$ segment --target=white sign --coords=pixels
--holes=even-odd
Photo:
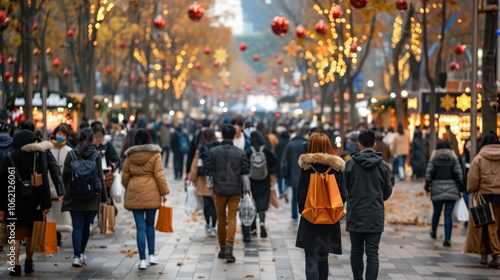
[[[61,98],[59,94],[55,93],[50,93],[47,98],[47,107],[66,107],[67,105],[67,98],[65,97]],[[42,107],[42,103],[41,92],[36,92],[32,100],[32,106],[35,107]],[[25,99],[22,97],[18,98],[16,98],[14,102],[14,106],[17,107],[24,106],[25,104]]]

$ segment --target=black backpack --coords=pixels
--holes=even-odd
[[[94,152],[92,158],[90,159],[77,158],[74,150],[70,150],[70,154],[73,160],[71,166],[72,164],[71,188],[71,192],[74,197],[78,199],[88,199],[92,197],[97,194],[100,194],[102,190],[101,180],[99,178],[98,170],[97,166],[96,159],[99,153],[98,151]]]

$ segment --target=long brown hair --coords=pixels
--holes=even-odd
[[[316,133],[311,136],[310,137],[308,141],[308,153],[324,153],[333,155],[333,149],[329,138],[326,134],[322,133]]]

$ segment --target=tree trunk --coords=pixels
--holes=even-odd
[[[24,80],[23,87],[25,103],[24,110],[25,119],[32,119],[32,114],[33,82],[33,32],[32,27],[34,22],[34,18],[36,10],[36,0],[22,0],[20,5],[22,18],[22,60],[23,78]]]
[[[497,13],[487,12],[485,16],[484,45],[483,49],[482,74],[482,83],[483,87],[482,92],[482,105],[481,109],[483,124],[483,134],[492,131],[496,134],[497,130],[497,112],[498,108],[495,72],[495,65],[496,61],[495,56],[496,37],[495,32],[497,28]],[[493,0],[488,0],[486,5],[497,5],[499,1]],[[471,128],[471,132],[475,131],[475,128]]]

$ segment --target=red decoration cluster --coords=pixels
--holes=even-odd
[[[33,31],[37,31],[39,27],[37,23],[34,23],[32,29],[33,27]]]
[[[230,87],[230,85],[229,81],[225,81],[224,84],[225,87],[228,88]]]
[[[408,9],[408,6],[406,1],[404,0],[397,0],[396,5],[397,9],[400,11],[404,11]]]
[[[7,15],[5,11],[0,11],[0,23],[3,23],[7,17]]]
[[[204,53],[208,55],[209,54],[210,54],[212,50],[211,49],[209,46],[206,46],[204,49]]]
[[[320,20],[317,24],[316,22],[315,28],[316,32],[321,35],[325,35],[328,31],[328,27],[326,23],[322,20]]]
[[[455,54],[457,55],[461,55],[465,53],[466,45],[463,45],[459,43],[459,44],[456,45],[455,50]]]
[[[298,25],[300,26],[297,26],[295,33],[298,38],[303,38],[305,37],[307,32],[306,27],[305,29],[302,25]]]
[[[277,78],[273,78],[272,80],[272,84],[275,85],[277,85],[279,82]]]
[[[217,68],[218,66],[219,68],[219,62],[218,61],[214,61],[213,64],[213,66]]]
[[[193,4],[189,6],[188,15],[191,20],[195,21],[199,21],[202,17],[204,13],[204,8],[200,6],[197,2],[194,2]]]
[[[351,0],[351,5],[355,8],[360,9],[365,7],[369,1],[370,0]]]
[[[12,56],[8,58],[7,61],[8,64],[14,64],[15,60]]]
[[[137,76],[133,74],[130,76],[130,78],[131,82],[135,82],[137,80]]]
[[[332,11],[332,16],[334,19],[338,19],[343,17],[343,13],[342,9],[338,6],[336,6]]]
[[[58,67],[61,65],[61,61],[57,58],[55,60],[54,58],[53,65],[53,66],[57,68]]]
[[[120,47],[121,49],[125,49],[127,46],[126,42],[125,41],[121,41],[123,42],[120,42]]]
[[[449,65],[449,69],[452,71],[458,71],[460,68],[459,64],[455,61],[452,61]]]
[[[356,42],[353,42],[350,47],[350,52],[352,53],[356,53],[357,51],[358,46]]]
[[[286,17],[282,15],[279,15],[275,17],[274,18],[271,22],[271,28],[272,30],[276,35],[283,36],[285,35],[289,28],[289,21]]]
[[[277,63],[281,65],[283,63],[283,59],[281,58],[277,58]]]
[[[107,68],[106,66],[106,72],[108,75],[112,73],[112,69],[109,65]]]
[[[161,16],[159,15],[155,17],[154,21],[153,21],[155,26],[159,29],[161,29],[165,27],[166,23],[165,19]]]
[[[6,71],[4,72],[4,76],[7,80],[8,79],[12,77],[12,73],[11,75],[10,71]]]
[[[71,70],[69,68],[65,68],[63,71],[63,75],[66,76],[70,76],[71,74]]]
[[[201,63],[197,62],[195,64],[195,68],[200,69],[201,67]]]

